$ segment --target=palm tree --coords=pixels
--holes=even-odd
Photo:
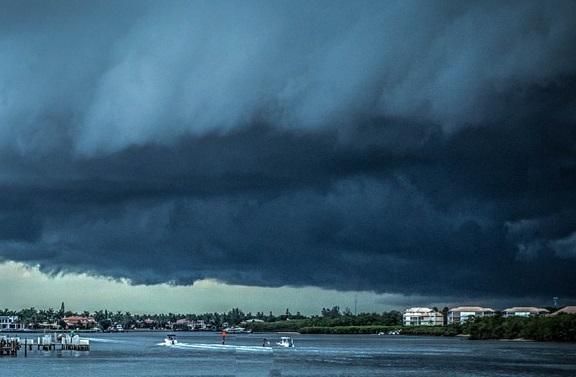
[[[38,322],[38,312],[35,307],[32,307],[28,309],[22,309],[18,314],[22,323],[27,327],[30,328],[35,329]]]
[[[47,320],[52,323],[55,323],[56,321],[56,313],[54,309],[53,308],[49,308],[46,312]]]

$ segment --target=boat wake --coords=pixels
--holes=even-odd
[[[264,353],[273,351],[273,348],[269,347],[255,346],[233,345],[211,344],[206,344],[178,343],[173,345],[169,345],[163,342],[157,345],[180,349],[198,349],[202,350],[225,351],[256,352]]]
[[[82,339],[86,339],[90,341],[91,342],[110,343],[126,343],[126,341],[109,339],[96,338],[88,337],[82,337]]]

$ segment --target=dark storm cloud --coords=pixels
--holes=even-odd
[[[70,2],[4,2],[0,30],[0,258],[39,265],[47,273],[81,272],[128,279],[137,284],[171,283],[188,285],[201,278],[214,278],[231,283],[267,286],[294,285],[397,293],[475,297],[576,297],[576,118],[576,28],[573,2],[356,2],[169,2]]]

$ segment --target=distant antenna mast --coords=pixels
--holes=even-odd
[[[554,305],[555,308],[559,307],[557,305],[557,303],[558,297],[553,297]]]
[[[355,295],[355,299],[354,304],[355,309],[354,314],[357,315],[357,295]]]

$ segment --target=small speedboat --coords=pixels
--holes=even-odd
[[[294,343],[291,337],[281,337],[281,338],[280,342],[277,342],[276,344],[281,347],[286,347],[286,348],[290,347],[294,347]]]
[[[168,345],[173,345],[177,344],[178,340],[177,342],[176,335],[174,334],[168,334],[166,338],[165,339],[165,344]]]

